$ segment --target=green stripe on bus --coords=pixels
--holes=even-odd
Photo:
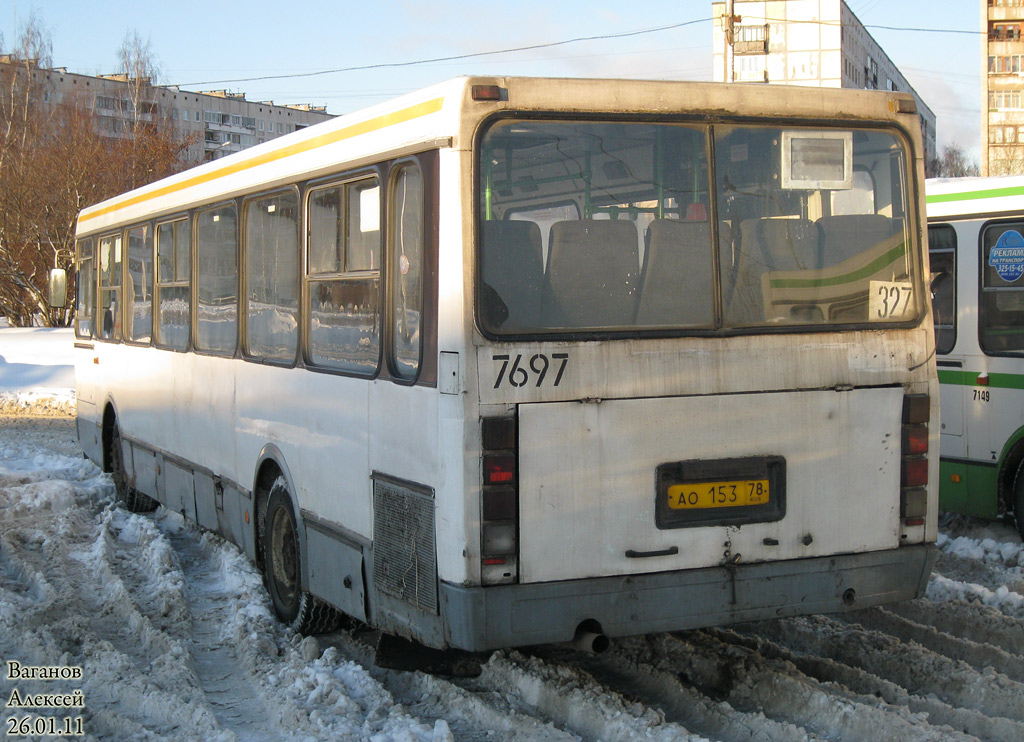
[[[771,288],[817,288],[847,284],[862,280],[876,273],[883,268],[905,256],[905,250],[904,243],[902,243],[861,268],[852,272],[829,278],[805,278],[775,279],[770,281]]]
[[[939,368],[938,373],[939,382],[943,384],[970,386],[986,386],[995,388],[1018,389],[1024,389],[1024,375],[1001,373],[989,373],[988,384],[978,384],[977,379],[981,372],[973,371],[956,371]]]
[[[994,198],[1024,195],[1024,186],[1011,187],[946,194],[936,194],[926,195],[926,204],[932,204],[945,203],[959,201],[981,200],[985,199]]]

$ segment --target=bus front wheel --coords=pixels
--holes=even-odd
[[[278,478],[272,486],[269,494],[264,521],[262,542],[264,579],[276,614],[281,621],[303,634],[328,632],[338,625],[338,615],[332,607],[305,591],[301,583],[301,553],[295,516],[289,492],[283,478]]]

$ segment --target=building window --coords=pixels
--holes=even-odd
[[[991,91],[989,94],[989,108],[1000,110],[1013,110],[1021,108],[1021,90],[1004,90],[1002,91]]]
[[[989,28],[988,41],[1019,41],[1021,37],[1021,23],[991,23]]]
[[[1019,74],[1024,66],[1022,63],[1022,55],[990,55],[988,58],[988,70],[989,74]]]

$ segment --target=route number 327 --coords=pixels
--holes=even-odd
[[[516,388],[527,386],[531,383],[540,388],[546,381],[555,387],[559,386],[570,356],[566,353],[553,353],[549,356],[539,353],[531,356],[502,354],[494,355],[491,359],[500,363],[493,389],[497,389],[504,383]]]
[[[869,321],[899,320],[911,317],[914,311],[912,284],[908,282],[894,281],[871,281],[869,285]]]

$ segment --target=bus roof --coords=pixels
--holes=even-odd
[[[1024,175],[970,177],[942,179],[936,178],[926,180],[926,201],[928,218],[932,220],[939,218],[958,218],[1018,212],[1024,207]]]
[[[76,224],[79,236],[162,215],[171,215],[199,205],[216,203],[245,193],[323,176],[434,147],[453,146],[466,149],[479,119],[491,113],[506,109],[548,111],[677,114],[793,119],[829,122],[836,119],[889,121],[903,124],[920,158],[920,135],[910,95],[904,93],[698,82],[539,78],[459,77],[313,126],[187,170],[83,209]],[[471,91],[479,85],[499,86],[504,91],[498,100],[475,101]],[[469,104],[474,106],[472,118],[461,115]]]

